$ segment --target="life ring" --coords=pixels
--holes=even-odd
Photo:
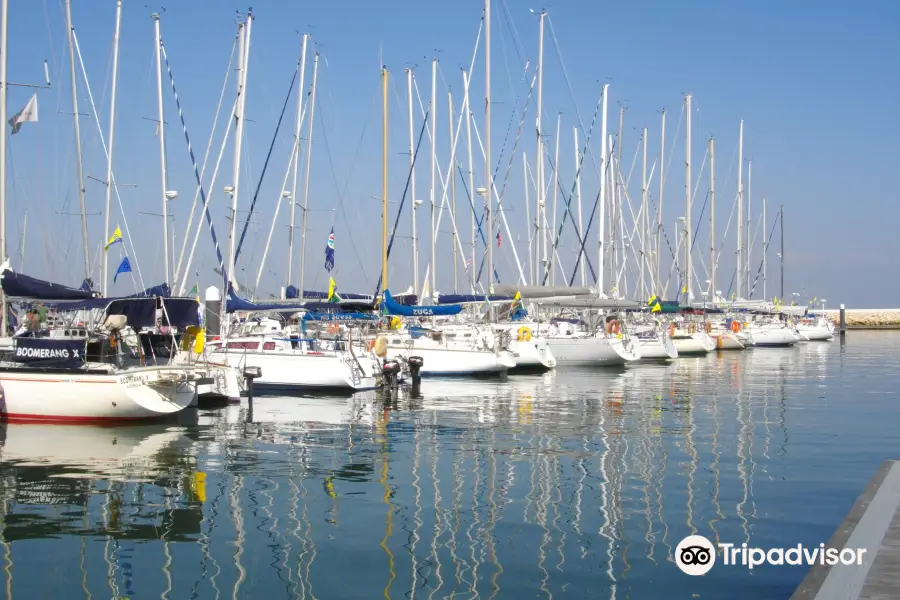
[[[676,327],[674,323],[670,323],[669,328],[669,336],[674,338]]]
[[[707,334],[711,333],[712,327],[710,322],[706,320],[705,325],[705,330]]]
[[[336,323],[330,323],[327,330],[329,334],[335,334],[339,333],[340,329],[340,326]]]
[[[619,323],[617,320],[613,319],[607,323],[607,333],[614,334],[618,334],[620,330]]]
[[[518,329],[517,335],[517,340],[520,342],[526,341],[530,341],[532,337],[532,332],[530,328],[526,326],[523,326]]]
[[[741,323],[739,321],[733,320],[730,327],[732,332],[736,333],[740,331],[741,327]]]

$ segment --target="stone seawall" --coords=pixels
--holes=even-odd
[[[900,309],[849,309],[845,309],[847,326],[848,329],[900,329]],[[830,309],[826,311],[826,317],[830,320],[837,326],[839,325],[840,311]]]

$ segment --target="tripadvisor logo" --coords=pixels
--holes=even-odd
[[[693,576],[703,575],[710,571],[716,562],[717,547],[722,555],[722,564],[726,566],[742,565],[750,570],[765,564],[778,566],[783,565],[861,565],[867,549],[861,548],[830,548],[821,543],[816,547],[808,548],[800,544],[785,548],[771,548],[767,550],[762,548],[750,547],[745,543],[738,546],[732,543],[722,543],[714,544],[704,536],[692,535],[683,539],[675,549],[674,560],[679,569],[686,574]]]

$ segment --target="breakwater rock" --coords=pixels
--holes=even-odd
[[[848,309],[845,310],[848,329],[900,329],[900,309]],[[839,325],[840,314],[840,310],[826,310],[826,317],[837,326]]]

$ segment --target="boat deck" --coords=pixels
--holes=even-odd
[[[882,464],[828,544],[829,548],[866,548],[861,565],[815,565],[792,596],[792,600],[883,600],[900,598],[900,460],[889,460]]]

